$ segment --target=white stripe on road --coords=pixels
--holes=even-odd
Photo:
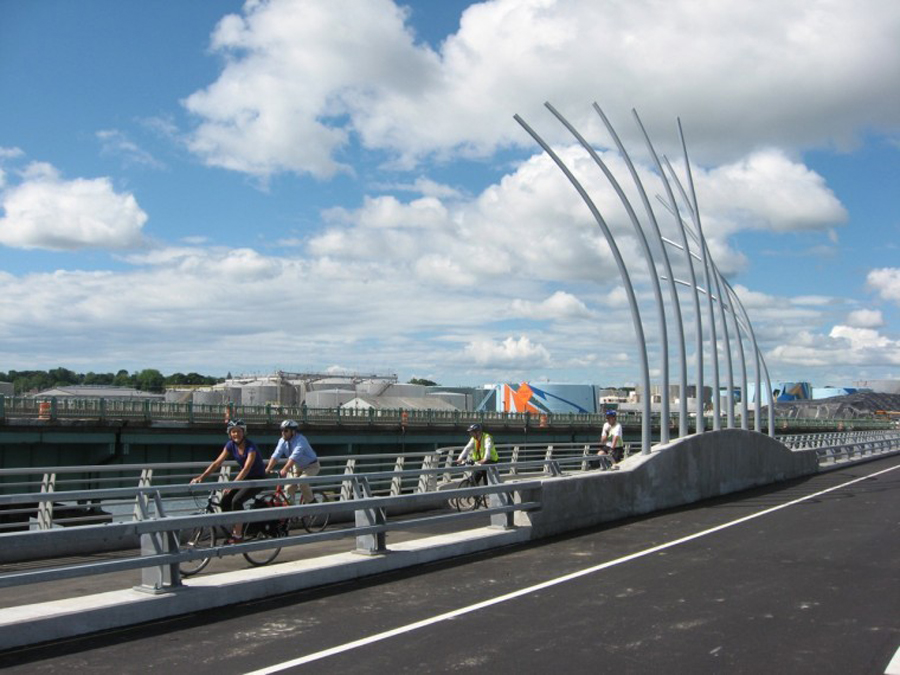
[[[891,661],[888,665],[884,675],[900,675],[900,649],[899,647]]]
[[[898,465],[797,499],[723,524],[715,527],[613,560],[565,575],[490,599],[373,635],[278,664],[247,673],[247,675],[266,675],[279,672],[417,630],[441,622],[445,621],[523,596],[527,595],[612,567],[677,546],[823,495],[900,468]]]

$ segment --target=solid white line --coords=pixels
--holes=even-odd
[[[574,572],[512,592],[367,637],[247,673],[246,675],[267,675],[332,656],[467,614],[557,585],[615,566],[677,546],[823,495],[900,468],[898,465],[797,499],[720,525],[715,527],[613,560]]]
[[[884,675],[900,675],[900,649],[899,647],[894,656],[888,665]]]

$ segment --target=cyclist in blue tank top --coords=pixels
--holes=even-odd
[[[192,484],[202,482],[208,475],[217,470],[229,458],[233,459],[241,469],[233,481],[253,480],[266,478],[265,464],[259,451],[254,443],[246,437],[246,424],[241,420],[231,420],[226,427],[230,438],[219,455],[202,474],[191,480]],[[243,509],[245,502],[251,499],[261,492],[264,488],[244,487],[224,490],[220,508],[225,512]],[[227,543],[235,543],[242,540],[243,524],[237,522],[233,527],[232,536]]]

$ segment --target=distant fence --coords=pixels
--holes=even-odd
[[[222,423],[229,419],[239,418],[252,425],[275,425],[284,419],[294,419],[307,427],[373,427],[389,429],[409,429],[438,427],[457,428],[478,422],[497,429],[510,428],[601,428],[606,419],[602,413],[530,413],[482,411],[389,409],[309,408],[305,406],[213,404],[180,403],[151,400],[57,397],[40,398],[2,396],[0,400],[0,423],[21,420],[53,421],[86,420],[108,421],[175,422],[202,425]],[[897,428],[898,422],[885,418],[829,419],[776,417],[776,433],[789,433],[793,430],[819,429],[823,431],[875,430]],[[641,412],[620,409],[619,420],[624,426],[637,427],[641,426]],[[658,428],[663,421],[658,413],[652,413],[651,425]],[[675,430],[678,417],[673,414],[668,421],[669,428]],[[747,427],[753,428],[751,412]],[[740,415],[736,415],[736,425],[740,427]],[[706,421],[705,428],[712,428],[711,421]],[[689,428],[694,429],[695,425],[692,418]],[[724,429],[726,420],[723,415],[722,424]]]

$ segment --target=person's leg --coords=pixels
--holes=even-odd
[[[248,487],[239,489],[235,494],[231,502],[232,510],[240,510],[244,508],[244,504],[261,492],[264,488]],[[243,522],[237,522],[233,527],[232,533],[234,537],[238,539],[242,537],[243,533]]]
[[[287,486],[285,492],[288,499],[293,504],[295,498],[298,486],[292,483]],[[288,476],[292,478],[296,478],[303,474],[299,471],[299,467],[295,464],[293,464],[288,471]]]
[[[301,491],[303,503],[310,504],[314,502],[314,494],[311,487],[308,483],[304,483],[299,486]],[[321,468],[319,463],[315,463],[308,466],[302,471],[301,475],[311,477],[313,477],[319,474]]]

